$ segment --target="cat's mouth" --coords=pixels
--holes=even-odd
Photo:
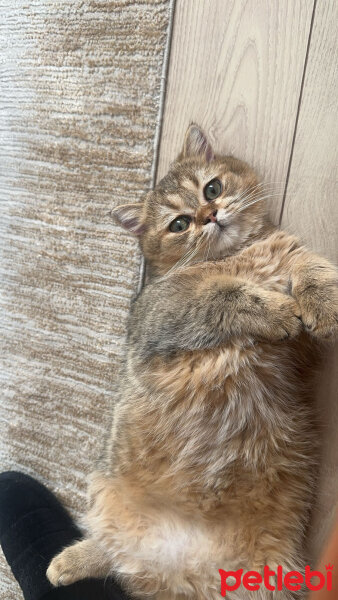
[[[209,214],[206,221],[205,225],[207,226],[208,230],[212,231],[216,233],[220,230],[225,230],[229,225],[231,220],[230,216],[227,212],[222,209],[216,210]]]
[[[229,225],[229,222],[227,222],[217,221],[216,225],[222,230],[227,229]]]
[[[230,221],[226,219],[218,220],[218,219],[213,222],[209,222],[209,223],[205,225],[206,230],[209,231],[210,235],[215,235],[219,234],[223,231],[224,231],[229,228],[230,222]]]
[[[216,218],[204,225],[207,236],[207,242],[209,249],[210,256],[215,259],[228,254],[228,252],[238,245],[240,234],[238,227],[234,222],[234,221],[228,213],[224,214],[217,215]]]

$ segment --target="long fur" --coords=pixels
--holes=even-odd
[[[182,154],[153,192],[147,195],[143,204],[123,207],[117,216],[124,225],[140,235],[140,244],[148,264],[148,283],[131,307],[124,365],[113,413],[113,422],[101,464],[89,481],[88,539],[67,549],[54,558],[46,574],[54,585],[66,584],[84,577],[114,575],[135,598],[150,597],[159,600],[215,600],[221,596],[219,570],[255,570],[282,565],[285,570],[302,570],[304,563],[303,538],[313,497],[318,449],[318,435],[311,393],[322,340],[337,333],[337,273],[328,262],[305,249],[294,237],[276,230],[267,219],[264,199],[270,189],[260,184],[251,168],[234,158],[215,156],[204,134],[194,125],[187,132]],[[212,203],[205,201],[203,187],[216,176],[222,182],[223,194]],[[182,214],[192,215],[189,231],[175,235],[167,228],[172,220]],[[253,593],[241,587],[230,598],[251,598]],[[208,221],[208,215],[217,212],[221,225]],[[268,598],[270,593],[262,588],[254,597]],[[289,598],[287,590],[277,598]]]

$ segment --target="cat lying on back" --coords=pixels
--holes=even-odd
[[[232,157],[215,156],[203,132],[193,124],[187,131],[181,155],[153,191],[147,194],[143,203],[121,206],[113,211],[121,224],[139,237],[148,270],[148,282],[131,307],[125,360],[109,438],[101,467],[92,475],[89,488],[88,537],[66,549],[53,559],[46,574],[54,585],[66,585],[82,578],[114,576],[135,598],[214,600],[220,598],[220,570],[255,570],[282,565],[284,570],[302,570],[303,536],[311,503],[317,451],[315,416],[309,393],[318,340],[333,337],[337,332],[337,272],[329,262],[304,248],[296,238],[273,227],[266,217],[263,189],[251,167]],[[251,598],[252,593],[240,587],[230,598]],[[278,598],[288,598],[289,591],[279,592]],[[270,597],[263,588],[260,597]]]

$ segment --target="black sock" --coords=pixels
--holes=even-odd
[[[16,472],[5,472],[0,475],[0,542],[7,561],[22,590],[25,600],[127,600],[126,596],[112,580],[103,581],[91,579],[81,581],[71,585],[58,588],[53,588],[46,577],[46,570],[52,558],[64,547],[81,538],[81,533],[65,510],[53,494],[41,484],[29,476]]]

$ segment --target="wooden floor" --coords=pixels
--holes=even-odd
[[[337,42],[338,3],[334,0],[212,0],[177,0],[172,34],[159,156],[157,178],[162,176],[179,151],[184,131],[191,121],[200,124],[209,135],[216,150],[236,155],[254,165],[264,180],[270,183],[274,194],[270,201],[270,209],[273,220],[284,228],[299,235],[310,247],[337,262],[337,228],[338,204],[336,199],[337,133]],[[310,546],[313,553],[317,553],[331,521],[338,495],[338,432],[337,377],[336,371],[338,353],[331,349],[318,394],[318,400],[323,409],[327,424],[319,501],[315,511]]]

